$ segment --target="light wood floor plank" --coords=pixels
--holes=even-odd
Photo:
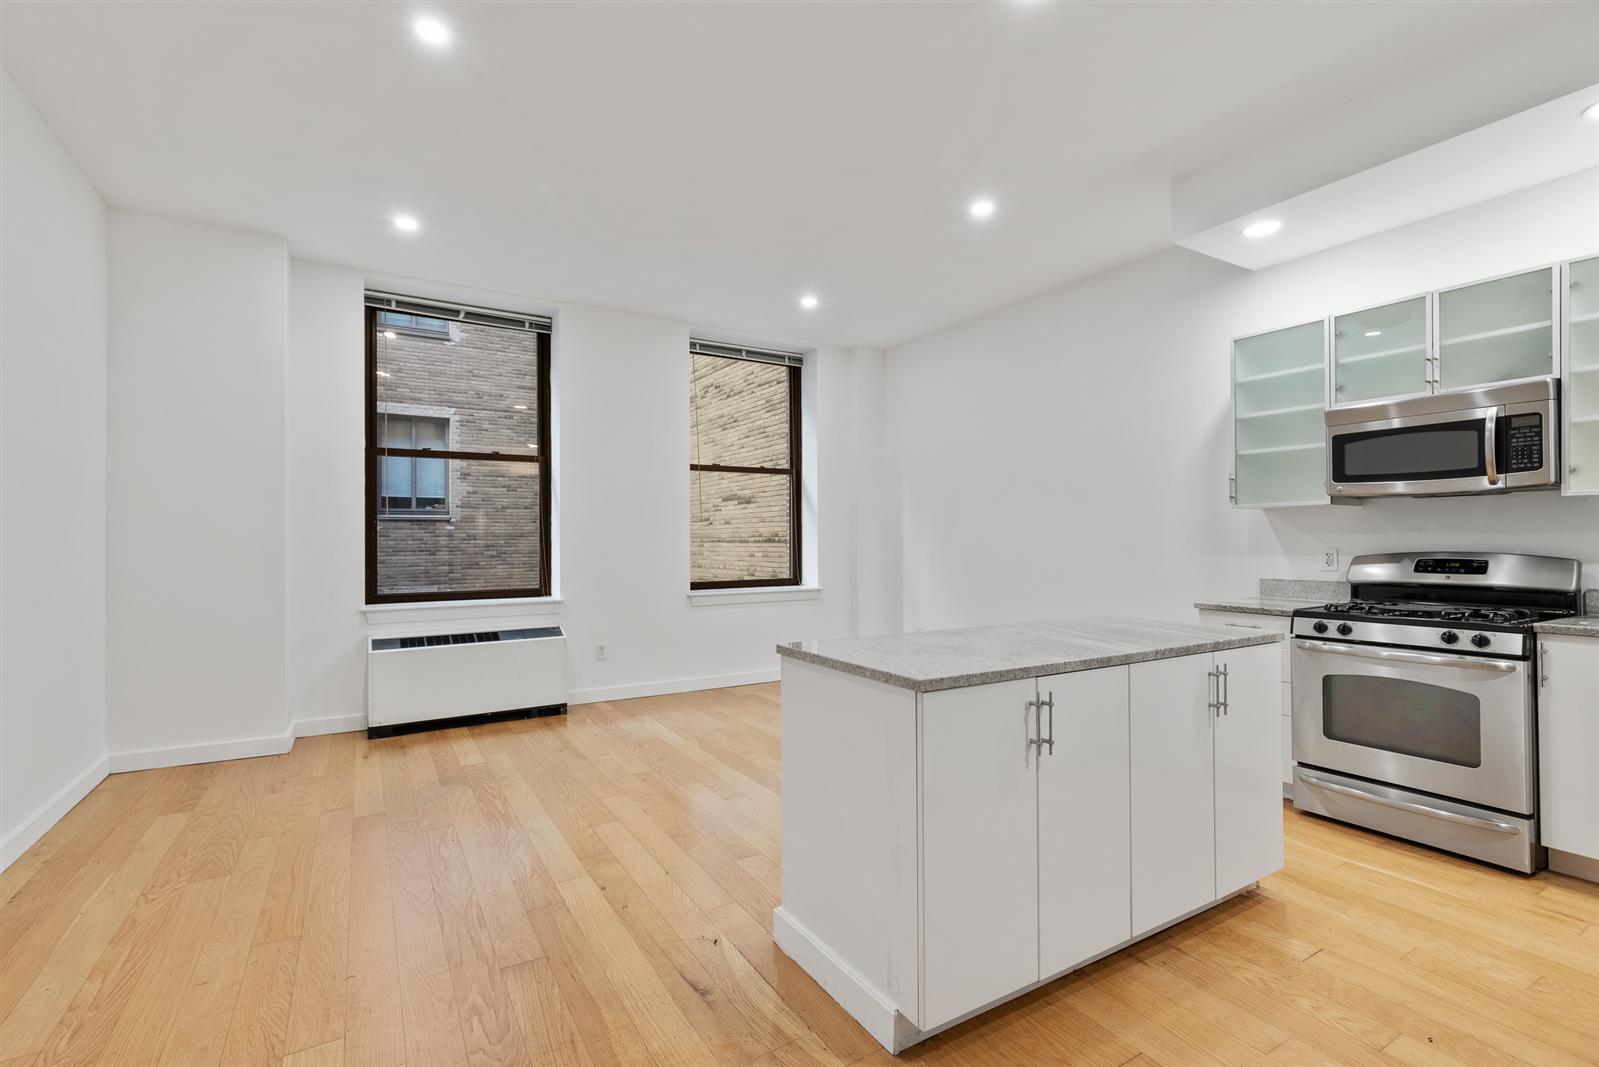
[[[1247,894],[935,1037],[898,1060],[888,1055],[770,940],[780,885],[780,718],[775,685],[576,706],[566,718],[498,723],[373,742],[358,734],[303,738],[284,756],[111,776],[0,876],[0,1067],[137,1063],[141,1067],[422,1067],[526,1063],[597,1067],[892,1065],[998,1067],[1038,1064],[1150,1067],[1210,1064],[1468,1067],[1599,1067],[1599,886],[1544,872],[1529,879],[1284,809],[1286,869]]]

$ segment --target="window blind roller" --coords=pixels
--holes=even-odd
[[[691,339],[689,352],[693,355],[703,355],[788,366],[803,366],[803,353],[797,353],[740,346],[736,346]]]

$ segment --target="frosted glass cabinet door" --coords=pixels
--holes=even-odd
[[[1421,394],[1430,391],[1428,311],[1428,298],[1423,296],[1333,318],[1332,336],[1333,358],[1333,405],[1384,398]]]
[[[1234,341],[1235,500],[1241,507],[1325,502],[1325,322],[1318,321]]]
[[[1567,494],[1599,494],[1599,257],[1570,263],[1566,269],[1566,326],[1564,403],[1566,426],[1564,460],[1566,467],[1563,488]]]
[[[1440,387],[1445,390],[1469,388],[1492,383],[1555,373],[1555,268],[1541,269],[1438,293],[1438,362]]]

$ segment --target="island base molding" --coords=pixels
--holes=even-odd
[[[919,1030],[877,989],[846,964],[801,923],[779,906],[771,913],[774,944],[809,975],[875,1039],[891,1054],[897,1055],[911,1047],[981,1015],[1001,1005],[1043,987],[1243,894],[1257,890],[1257,881],[1141,933],[1098,954],[928,1030]]]

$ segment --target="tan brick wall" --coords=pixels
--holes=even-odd
[[[788,478],[778,476],[722,472],[691,472],[690,539],[692,581],[771,579],[788,576],[790,567],[790,502]],[[736,466],[787,467],[789,462],[789,400],[787,367],[707,356],[691,356],[691,461]]]

